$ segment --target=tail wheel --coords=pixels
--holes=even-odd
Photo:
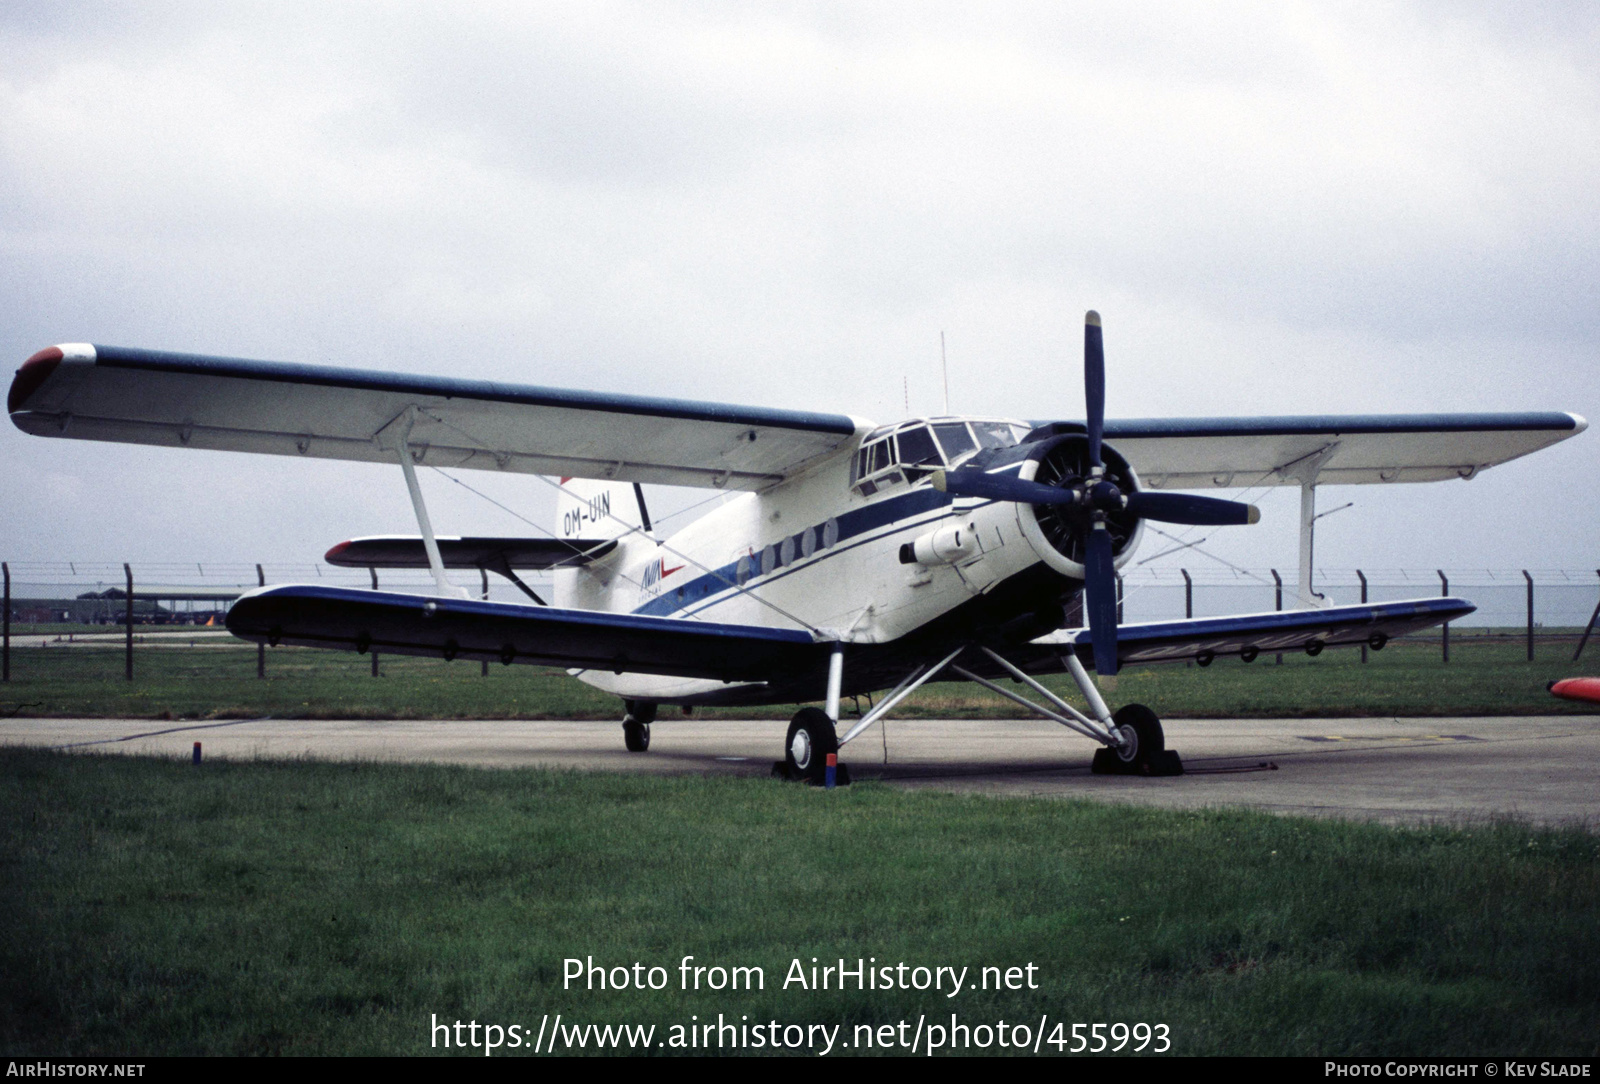
[[[650,724],[655,718],[657,706],[655,702],[628,700],[624,700],[627,712],[623,724],[625,747],[629,752],[647,752],[650,744]]]
[[[827,756],[838,751],[838,740],[833,722],[826,713],[816,707],[807,707],[798,712],[789,725],[785,747],[785,756],[791,778],[805,778],[817,784],[825,780]]]
[[[1123,739],[1123,743],[1115,751],[1119,760],[1125,764],[1138,767],[1148,767],[1158,761],[1164,749],[1164,735],[1160,720],[1152,710],[1141,704],[1128,704],[1113,714],[1113,726]]]

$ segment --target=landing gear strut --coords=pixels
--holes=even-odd
[[[1052,705],[1044,705],[955,663],[956,657],[967,647],[963,644],[933,666],[919,666],[839,740],[846,745],[927,680],[948,667],[954,673],[1015,702],[1042,717],[1058,723],[1103,745],[1091,763],[1093,772],[1163,776],[1183,774],[1182,760],[1176,752],[1165,749],[1161,723],[1153,711],[1143,705],[1129,704],[1113,715],[1081,661],[1070,651],[1061,656],[1062,664],[1077,684],[1092,714],[1080,711],[986,645],[976,647],[1019,682],[1030,687]]]
[[[843,666],[843,643],[836,640],[830,655],[825,708],[803,707],[792,719],[786,735],[784,760],[774,762],[772,775],[820,786],[848,786],[850,781],[847,766],[837,763],[836,755],[840,746],[836,726],[838,717]],[[835,760],[835,768],[830,770],[827,763],[831,757]]]
[[[625,746],[629,752],[647,752],[650,744],[650,725],[656,717],[657,703],[649,701],[625,700],[624,704],[627,713],[623,722]]]

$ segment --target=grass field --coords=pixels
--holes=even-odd
[[[1600,1054],[1600,836],[1503,824],[1473,830],[1395,829],[1232,812],[1174,813],[1061,801],[984,799],[862,785],[832,792],[762,781],[315,763],[185,763],[0,750],[0,907],[0,1045],[6,1054],[430,1053],[430,1017],[537,1028],[548,1013],[570,1024],[657,1024],[659,1042],[691,1019],[843,1025],[847,1044],[857,1026],[942,1021],[1026,1024],[1063,1022],[1163,1023],[1176,1054]],[[782,989],[793,958],[926,965],[1036,967],[1037,990],[929,992]],[[663,965],[672,979],[662,993],[562,989],[563,959],[592,957],[606,965]],[[681,992],[677,962],[688,954],[704,965],[763,967],[764,991]]]
[[[136,648],[134,682],[125,681],[123,652],[118,648],[12,646],[12,682],[0,688],[0,714],[166,718],[546,718],[619,719],[619,702],[553,669],[491,665],[486,678],[476,663],[384,656],[379,679],[373,679],[365,656],[291,648],[269,649],[265,681],[256,677],[256,651],[248,646]],[[1286,655],[1281,666],[1266,654],[1251,665],[1225,658],[1206,668],[1171,665],[1130,668],[1119,677],[1113,701],[1147,703],[1162,716],[1227,717],[1501,715],[1583,712],[1585,707],[1552,698],[1545,684],[1600,663],[1571,664],[1572,641],[1546,642],[1530,664],[1520,640],[1455,634],[1449,664],[1442,663],[1437,642],[1400,642],[1372,654],[1364,665],[1355,650],[1332,650],[1315,659],[1297,653]],[[967,683],[931,683],[896,710],[905,717],[1014,717],[1023,711],[1002,698]],[[709,716],[788,718],[793,704],[766,708],[696,709]],[[1046,682],[1076,700],[1070,681],[1061,676]]]

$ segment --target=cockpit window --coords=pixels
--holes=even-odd
[[[1001,421],[966,421],[944,420],[933,423],[917,420],[877,429],[867,435],[852,462],[851,484],[867,497],[881,489],[905,481],[915,482],[925,477],[931,470],[958,464],[978,449],[1008,447],[1018,443],[1018,431],[1012,423]]]
[[[898,460],[902,465],[911,466],[931,465],[936,467],[944,465],[939,449],[935,444],[932,434],[927,425],[901,431],[897,436],[898,446]]]
[[[953,463],[977,447],[965,423],[942,423],[933,427],[947,462]]]
[[[982,448],[1004,448],[1016,445],[1019,438],[1013,426],[1005,422],[983,421],[974,421],[971,426]]]
[[[870,459],[865,473],[876,473],[890,465],[891,457],[891,444],[886,438],[870,447]]]

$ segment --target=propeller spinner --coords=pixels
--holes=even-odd
[[[989,475],[980,468],[933,472],[934,487],[958,495],[1044,506],[1069,506],[1077,509],[1073,529],[1084,556],[1086,604],[1096,671],[1103,675],[1114,675],[1118,670],[1114,546],[1108,527],[1109,516],[1124,513],[1142,519],[1186,525],[1241,525],[1259,522],[1259,508],[1250,504],[1186,494],[1135,491],[1126,494],[1107,474],[1103,453],[1105,383],[1103,339],[1099,314],[1091,310],[1085,315],[1084,372],[1087,415],[1087,475],[1063,478],[1058,485],[1023,480],[1012,473]]]

